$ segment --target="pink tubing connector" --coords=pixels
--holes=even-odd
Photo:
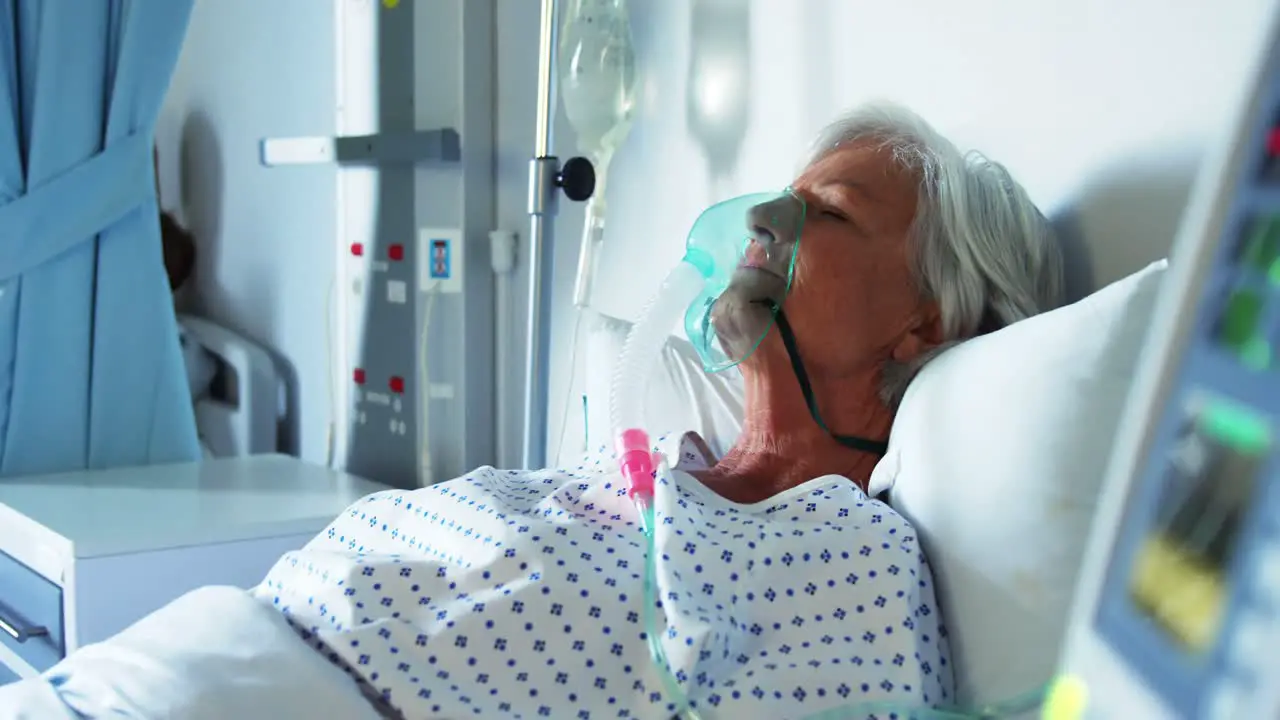
[[[619,432],[615,440],[615,449],[617,453],[620,471],[629,484],[629,496],[634,498],[638,495],[652,499],[654,492],[654,477],[655,467],[648,434],[641,429],[633,428]]]

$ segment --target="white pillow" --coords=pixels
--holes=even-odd
[[[741,430],[743,414],[743,389],[741,374],[735,369],[712,375],[705,373],[695,350],[687,340],[671,336],[663,349],[659,365],[644,382],[645,417],[652,432],[681,432],[691,430],[698,432],[718,457],[722,456],[736,440]],[[586,329],[585,358],[586,430],[587,442],[593,448],[613,443],[610,417],[610,392],[615,366],[632,323],[602,315],[594,315]]]
[[[1020,694],[1051,679],[1058,658],[1074,588],[1101,483],[1166,263],[1162,260],[1074,304],[1016,324],[953,349],[928,365],[910,386],[893,426],[888,453],[872,474],[873,493],[891,487],[891,504],[914,524],[932,567],[950,639],[959,700],[964,704],[987,703]]]

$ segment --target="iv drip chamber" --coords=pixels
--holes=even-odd
[[[585,308],[589,305],[592,282],[597,269],[600,244],[603,242],[605,224],[603,193],[593,195],[587,204],[583,223],[583,231],[573,297],[574,307]]]

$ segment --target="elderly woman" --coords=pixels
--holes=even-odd
[[[610,456],[591,457],[566,470],[477,472],[421,491],[380,493],[358,503],[304,550],[285,557],[256,592],[284,613],[305,638],[350,672],[386,713],[414,717],[668,718],[687,709],[731,718],[795,717],[860,703],[863,716],[881,709],[948,705],[951,688],[947,643],[926,562],[907,522],[866,493],[879,446],[892,429],[895,407],[915,372],[946,347],[1060,304],[1060,255],[1045,219],[1002,166],[979,157],[966,156],[917,117],[897,108],[867,108],[829,127],[791,190],[808,208],[784,315],[793,343],[790,353],[775,327],[741,368],[747,389],[743,432],[725,458],[709,458],[690,433],[660,443],[680,465],[658,485],[655,568],[646,571],[647,543]],[[823,421],[817,423],[798,382],[793,355],[799,357]],[[768,226],[756,228],[757,237],[786,234]]]

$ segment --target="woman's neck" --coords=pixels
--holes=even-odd
[[[813,385],[821,416],[831,433],[820,428],[806,405],[798,382],[787,363],[784,373],[744,370],[746,415],[743,430],[733,448],[713,467],[698,476],[711,489],[730,500],[746,503],[758,502],[817,477],[835,475],[846,477],[865,490],[879,456],[843,446],[831,434],[880,440],[887,438],[894,415],[881,401],[878,392],[879,377],[876,371],[834,379],[814,378]]]

